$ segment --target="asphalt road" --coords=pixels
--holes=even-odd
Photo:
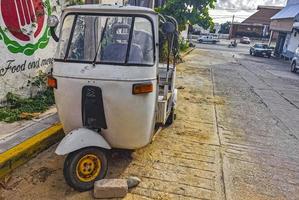
[[[204,199],[243,200],[286,199],[299,200],[299,74],[290,73],[289,63],[280,60],[248,56],[248,46],[242,45],[234,49],[229,49],[223,44],[214,45],[200,44],[192,53],[185,58],[186,61],[177,67],[177,86],[180,90],[177,109],[178,117],[175,123],[161,132],[150,145],[134,152],[122,151],[112,151],[110,155],[110,169],[108,177],[126,177],[133,175],[140,177],[142,181],[138,187],[130,191],[125,199]],[[0,199],[79,199],[92,199],[90,192],[78,193],[67,186],[62,176],[63,158],[54,155],[54,146],[14,172],[5,183],[0,184]]]
[[[220,42],[215,45],[216,44],[206,43],[199,43],[195,41],[194,42],[197,48],[208,50],[217,51],[232,53],[244,54],[249,53],[249,49],[251,45],[252,44],[242,44],[238,43],[238,46],[235,48],[228,48],[229,43],[230,45],[230,40],[221,40]]]
[[[299,74],[294,74],[290,72],[290,66],[288,62],[272,59],[251,56],[241,47],[239,52],[237,47],[234,52],[226,52],[221,45],[204,45],[200,47],[207,53],[202,65],[213,71],[215,95],[225,99],[226,105],[216,105],[217,117],[217,123],[221,146],[224,177],[225,194],[227,199],[299,199],[299,147],[298,143],[299,133],[299,86]],[[231,55],[233,59],[229,59]]]

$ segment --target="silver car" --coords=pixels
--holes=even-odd
[[[299,47],[298,47],[295,52],[295,54],[292,60],[291,65],[291,71],[295,73],[296,73],[299,68]]]

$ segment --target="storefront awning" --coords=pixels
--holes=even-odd
[[[270,26],[270,30],[280,32],[292,32],[294,23],[294,20],[291,18],[287,18],[289,19],[281,19],[271,20]]]

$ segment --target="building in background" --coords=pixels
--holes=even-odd
[[[288,0],[286,7],[281,10],[281,11],[271,18],[271,26],[270,24],[271,35],[278,34],[278,38],[276,44],[275,51],[275,55],[285,58],[290,59],[294,56],[295,51],[299,44],[299,0]],[[272,37],[271,36],[269,41],[270,45],[272,41]]]
[[[241,37],[246,36],[252,38],[269,38],[270,36],[270,29],[271,17],[272,17],[280,11],[283,7],[273,6],[258,6],[257,11],[258,9],[258,11],[240,23],[233,23],[231,30],[231,37],[235,38],[236,37]]]

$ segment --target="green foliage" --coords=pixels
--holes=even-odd
[[[216,29],[210,29],[210,33],[216,33]]]
[[[164,43],[162,47],[159,52],[160,53],[159,58],[159,62],[164,63],[168,62],[167,61],[168,52],[168,48],[167,43]],[[179,40],[179,52],[181,53],[187,51],[190,46],[189,42],[186,41],[181,38]],[[179,54],[177,57],[178,60],[181,60],[181,58]],[[172,54],[170,59],[173,60],[173,56]]]
[[[55,104],[53,90],[48,87],[45,91],[46,86],[47,74],[40,71],[38,76],[34,77],[28,81],[27,87],[33,87],[41,89],[42,91],[38,93],[35,97],[29,98],[23,98],[18,95],[11,93],[7,93],[6,98],[7,106],[0,108],[0,121],[8,122],[9,123],[20,120],[25,119],[30,119],[43,112],[47,110],[51,106]]]
[[[188,44],[190,43],[181,39],[179,41],[179,46],[180,52],[184,52],[188,50],[186,49],[188,49],[190,44]]]
[[[219,32],[220,33],[225,34],[229,34],[230,26],[231,23],[230,22],[226,22],[222,24],[221,25]]]
[[[68,3],[68,6],[75,5],[79,5],[84,4],[85,1],[83,0],[69,0],[65,1]]]
[[[36,96],[32,98],[21,98],[20,96],[10,93],[9,92],[6,96],[8,106],[0,108],[0,121],[2,121],[10,123],[21,120],[22,119],[30,119],[34,117],[37,113],[40,113],[46,111],[49,107],[55,103],[54,99],[53,90],[49,88],[48,89],[42,92],[41,92]]]
[[[159,51],[159,62],[160,62],[162,63],[167,61],[168,50],[168,46],[166,42],[162,44],[164,45],[162,46],[161,47]]]
[[[30,80],[28,80],[27,85],[29,87],[31,86],[39,88],[45,88],[46,86],[47,78],[47,74],[41,71],[39,71],[37,76],[34,77]]]
[[[214,26],[212,18],[209,15],[209,11],[208,13],[209,8],[214,8],[214,3],[215,5],[216,0],[168,0],[165,5],[161,7],[156,9],[159,12],[164,15],[169,15],[175,17],[179,24],[179,29],[180,31],[185,30],[188,23],[192,25],[197,24],[201,26],[206,29],[207,29]]]

